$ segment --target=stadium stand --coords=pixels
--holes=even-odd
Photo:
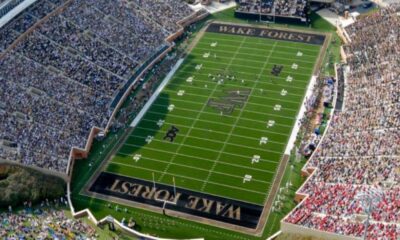
[[[117,104],[111,104],[121,91],[128,91],[126,85],[154,56],[171,43],[165,40],[181,28],[177,22],[193,14],[188,5],[176,0],[161,1],[151,0],[119,1],[115,2],[104,0],[38,0],[0,29],[0,97],[0,158],[53,171],[62,174],[66,173],[70,157],[72,153],[71,148],[85,149],[89,134],[93,127],[105,128]]]
[[[301,227],[296,229],[316,230],[329,233],[354,237],[362,237],[366,229],[367,239],[400,239],[400,92],[400,63],[398,57],[400,53],[400,19],[398,13],[400,9],[400,5],[392,5],[388,8],[380,10],[372,15],[362,18],[354,24],[345,29],[352,40],[345,48],[349,70],[347,75],[343,110],[335,112],[329,129],[311,158],[305,167],[305,172],[312,174],[297,193],[299,199],[306,198],[283,220],[282,225],[285,230],[295,226]],[[368,211],[371,206],[369,226],[365,229]],[[368,196],[364,201],[360,196]],[[320,232],[315,234],[322,236]]]
[[[237,11],[250,13],[257,14],[269,14],[279,16],[300,17],[305,18],[306,14],[305,10],[307,5],[307,1],[305,0],[247,0],[238,0],[238,7]]]
[[[34,208],[27,206],[24,209],[17,212],[9,211],[11,212],[4,212],[0,214],[0,238],[5,239],[99,239],[95,229],[81,220],[76,220],[69,218],[63,210],[48,203],[53,201],[48,201],[42,204],[42,206]]]

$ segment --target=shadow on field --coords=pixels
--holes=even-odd
[[[160,121],[165,121],[166,117],[169,112],[168,107],[170,104],[170,99],[169,94],[162,92],[157,98],[154,103],[157,103],[157,105],[163,105],[163,107],[157,106],[152,105],[148,111],[152,111],[152,113],[148,112],[144,115],[142,119],[137,126],[126,140],[115,156],[124,157],[128,154],[133,156],[136,153],[144,146],[148,144],[146,141],[146,137],[151,136],[155,136],[159,132],[161,128],[156,124]]]

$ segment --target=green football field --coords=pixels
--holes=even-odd
[[[290,136],[316,61],[320,51],[321,46],[253,37],[247,37],[206,32],[122,146],[107,164],[104,170],[117,174],[152,181],[154,176],[156,182],[172,185],[174,179],[178,187],[261,205],[265,202]],[[280,73],[274,75],[270,72],[275,68],[281,67]],[[175,133],[170,132],[175,129]]]

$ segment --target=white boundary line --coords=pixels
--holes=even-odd
[[[130,127],[136,127],[137,125],[151,106],[156,99],[175,73],[181,65],[183,63],[184,59],[180,58],[182,59],[179,59],[175,66],[173,68],[164,79],[160,85],[153,94],[149,100],[138,114],[130,125]]]
[[[297,116],[297,118],[291,134],[287,145],[285,150],[285,154],[290,155],[291,149],[294,147],[297,135],[300,130],[301,122],[306,112],[306,101],[312,96],[315,83],[316,83],[317,77],[318,76],[313,75],[308,85],[307,90],[302,103],[301,107]]]

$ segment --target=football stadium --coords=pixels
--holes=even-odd
[[[0,239],[235,239],[239,240],[286,239],[400,239],[400,234],[400,33],[400,3],[396,1],[244,0],[231,1],[131,0],[0,0]]]

